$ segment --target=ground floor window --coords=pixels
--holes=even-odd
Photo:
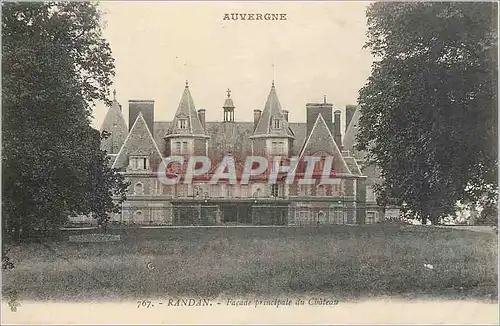
[[[311,210],[310,206],[306,204],[297,204],[295,212],[295,220],[297,224],[307,224],[311,223],[311,216],[312,218]]]
[[[367,211],[366,214],[366,218],[365,223],[367,224],[371,224],[375,223],[376,216],[376,212],[372,211]]]
[[[331,207],[330,210],[330,223],[333,224],[345,224],[344,213],[343,208],[341,207]]]
[[[323,211],[319,211],[317,214],[317,220],[318,224],[328,224],[328,222],[327,213],[326,215]]]

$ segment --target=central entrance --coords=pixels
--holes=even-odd
[[[226,225],[247,225],[252,224],[252,208],[251,204],[247,203],[226,203],[221,205],[222,218],[221,222]]]

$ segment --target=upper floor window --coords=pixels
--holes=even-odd
[[[178,162],[172,162],[174,163],[170,163],[171,168],[171,172],[177,174],[181,173],[182,171],[182,165]]]
[[[285,154],[285,143],[282,141],[273,141],[271,144],[272,147],[271,148],[272,153],[270,154],[277,155],[281,155]]]
[[[188,150],[189,146],[188,145],[188,141],[176,141],[174,145],[175,145],[173,151],[175,153],[172,153],[178,155],[181,154],[188,154]]]
[[[314,164],[315,164],[314,168],[314,172],[319,173],[321,173],[322,172],[324,167],[324,163],[323,159],[320,160],[315,162]]]
[[[178,128],[181,129],[186,129],[187,127],[187,119],[178,119]]]
[[[220,192],[221,188],[220,190],[221,185],[219,184],[215,184],[217,185],[211,185],[210,191],[211,197],[220,197],[221,191]]]
[[[188,185],[186,184],[178,184],[177,187],[177,197],[188,197]]]
[[[284,154],[284,143],[285,142],[282,141],[278,142],[277,146],[277,150],[279,154]]]
[[[273,184],[271,187],[271,196],[274,197],[278,197],[279,195],[279,189],[277,184]]]
[[[129,168],[133,170],[144,170],[149,169],[149,157],[147,156],[130,156],[129,159]]]
[[[134,189],[134,194],[137,195],[143,195],[144,193],[144,185],[140,182],[139,182],[135,184]]]
[[[326,190],[324,185],[319,185],[317,189],[317,196],[326,196]]]

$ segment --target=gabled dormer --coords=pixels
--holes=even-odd
[[[107,112],[102,125],[100,129],[101,133],[105,131],[108,135],[108,138],[104,139],[101,144],[101,148],[106,151],[110,155],[114,155],[118,153],[123,144],[128,133],[128,129],[122,112],[122,108],[116,99],[116,91],[113,91],[113,100],[111,105]]]
[[[333,157],[333,161],[332,165],[333,171],[337,174],[352,174],[347,165],[338,146],[337,145],[333,136],[322,114],[318,114],[317,118],[312,128],[312,129],[299,153],[299,158],[303,158],[306,156],[320,156],[323,161],[328,157]],[[320,161],[317,166],[323,166]],[[322,171],[322,167],[319,170]]]
[[[196,109],[189,87],[187,80],[186,84],[170,128],[166,133],[164,137],[166,144],[166,155],[206,155],[207,151],[207,141],[210,137],[205,133],[204,125],[200,119],[199,114]]]
[[[250,137],[253,142],[253,151],[254,155],[278,156],[288,156],[292,141],[295,137],[289,127],[285,113],[282,109],[277,94],[275,86],[273,81],[272,86],[263,110],[256,115],[258,121],[256,121],[253,135]]]
[[[152,135],[142,114],[143,113],[139,113],[114,162],[113,167],[129,172],[135,173],[149,173],[153,171],[158,167],[162,160],[162,155]]]

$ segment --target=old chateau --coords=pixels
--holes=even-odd
[[[346,106],[344,137],[341,131],[341,110],[335,110],[325,97],[323,103],[306,103],[306,122],[298,123],[288,121],[288,112],[281,107],[276,88],[273,82],[263,109],[255,109],[253,122],[235,122],[237,109],[229,90],[221,108],[222,121],[212,122],[206,121],[204,108],[197,110],[187,81],[172,121],[155,121],[154,100],[129,100],[128,127],[119,104],[115,97],[100,129],[111,133],[101,146],[110,156],[113,167],[120,169],[131,184],[121,212],[112,217],[113,223],[144,225],[291,225],[354,224],[373,223],[382,217],[383,209],[376,204],[372,186],[377,181],[378,173],[372,167],[364,167],[363,153],[357,152],[353,149],[359,113],[355,106]],[[191,184],[166,185],[158,180],[157,169],[163,158],[171,155],[207,155],[215,167],[224,156],[231,155],[234,159],[237,172],[247,156],[280,157],[284,161],[293,156],[301,157],[305,155],[318,156],[322,158],[333,157],[333,168],[336,180],[331,184],[269,184],[265,178],[251,180],[248,185],[223,182],[212,184],[202,180],[196,180]]]

